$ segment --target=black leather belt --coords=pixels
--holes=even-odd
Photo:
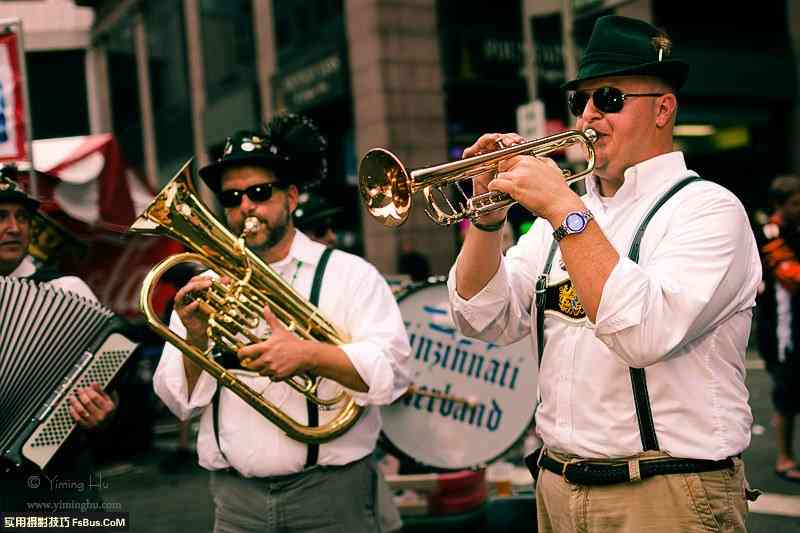
[[[539,461],[539,466],[561,476],[570,483],[581,485],[608,485],[644,479],[658,475],[693,473],[721,470],[727,468],[733,468],[734,464],[731,458],[717,461],[707,460],[668,458],[641,459],[632,463],[638,463],[638,477],[633,475],[630,463],[611,464],[585,461],[569,462],[563,462],[548,456],[544,451]]]

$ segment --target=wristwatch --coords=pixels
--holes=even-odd
[[[586,227],[589,221],[594,218],[593,214],[588,210],[584,211],[577,211],[569,212],[565,217],[562,223],[553,233],[554,241],[559,241],[567,235],[581,233]]]

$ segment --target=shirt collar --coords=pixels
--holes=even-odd
[[[623,184],[613,198],[613,203],[635,200],[645,194],[660,190],[665,186],[687,175],[688,171],[683,153],[679,151],[674,151],[657,156],[639,163],[625,170]],[[586,186],[587,194],[591,197],[600,197],[596,178],[586,180]]]
[[[293,240],[287,257],[280,261],[271,264],[271,266],[275,266],[288,263],[288,260],[294,259],[305,264],[313,265],[317,264],[321,255],[325,248],[325,246],[312,240],[299,230],[295,229]]]
[[[31,256],[30,255],[26,255],[16,269],[9,274],[10,277],[20,278],[29,277],[35,273],[36,267]]]

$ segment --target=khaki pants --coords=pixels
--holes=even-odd
[[[538,531],[561,533],[584,532],[588,533],[627,532],[633,533],[746,532],[747,505],[745,496],[746,486],[743,460],[734,457],[734,467],[710,472],[653,476],[641,481],[602,486],[585,486],[571,484],[558,475],[544,469],[540,470],[536,490]],[[563,461],[567,458],[548,451],[551,456]]]

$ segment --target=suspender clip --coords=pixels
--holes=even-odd
[[[541,274],[537,279],[535,291],[536,295],[536,306],[542,309],[546,302],[546,292],[549,279],[549,274]]]

